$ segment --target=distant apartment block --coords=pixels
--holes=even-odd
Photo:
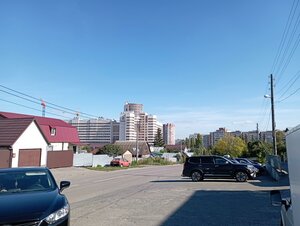
[[[203,138],[203,146],[208,149],[209,148],[211,147],[210,139],[210,135],[203,135],[202,140]]]
[[[75,119],[68,121],[70,122],[68,123],[77,128],[78,133],[81,143],[88,144],[106,144],[113,143],[117,140],[119,140],[119,123],[114,120],[100,118],[96,119],[82,120],[78,118],[73,118]]]
[[[151,145],[154,143],[155,137],[157,133],[157,129],[160,128],[162,129],[162,125],[157,121],[157,116],[148,114],[143,111],[143,105],[141,104],[129,103],[125,103],[124,108],[124,112],[122,112],[120,116],[120,120],[119,135],[120,141],[134,141],[138,138],[139,141],[146,141]]]
[[[131,141],[136,140],[137,132],[136,134],[137,129],[136,128],[137,126],[136,121],[136,117],[134,113],[135,112],[127,111],[129,112],[126,111],[122,113],[120,117],[119,136],[119,140],[122,141]]]
[[[198,134],[199,133],[193,133],[195,134],[190,134],[189,137],[189,139],[196,139]]]
[[[211,132],[210,135],[210,142],[211,146],[213,146],[221,139],[227,134],[227,132],[226,128],[220,128],[214,132]]]
[[[273,141],[272,131],[263,131],[265,132],[260,132],[260,140],[264,142],[270,143],[274,142]]]
[[[229,134],[235,137],[237,137],[241,138],[242,136],[242,132],[240,131],[232,131],[234,132],[229,132]]]
[[[272,131],[268,131],[260,132],[257,130],[245,132],[238,131],[230,132],[225,128],[220,128],[214,132],[212,132],[208,135],[203,135],[203,145],[205,148],[209,148],[213,146],[221,139],[227,134],[235,137],[239,137],[243,139],[246,143],[251,142],[258,141],[258,140],[269,143],[272,143],[273,138],[272,135]],[[194,137],[194,134],[189,136],[190,138]]]
[[[260,139],[259,131],[255,130],[256,131],[243,132],[242,135],[243,140],[248,143],[248,142],[252,142],[256,141]]]
[[[163,124],[163,137],[165,145],[175,145],[175,125],[171,123],[166,123],[168,124]]]

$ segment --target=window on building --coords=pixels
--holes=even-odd
[[[50,131],[51,136],[55,136],[56,134],[56,128],[51,128],[51,133]]]

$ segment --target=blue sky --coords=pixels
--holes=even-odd
[[[232,130],[254,130],[258,122],[261,130],[272,129],[269,117],[270,100],[262,97],[268,90],[268,75],[276,72],[271,69],[294,0],[253,0],[249,1],[233,0],[220,1],[215,0],[179,1],[163,0],[143,1],[139,0],[85,1],[17,1],[5,0],[0,2],[0,84],[10,88],[64,107],[107,118],[118,119],[126,101],[144,104],[144,110],[150,114],[155,114],[162,123],[176,123],[176,138],[182,138],[196,132],[204,134],[222,127]],[[300,105],[300,91],[276,106],[276,118],[277,128],[282,129],[299,125]],[[38,111],[13,104],[9,101],[40,110],[41,106],[0,91],[0,110],[41,115]],[[276,76],[276,90],[280,91],[300,69],[299,60],[298,48],[282,76]],[[63,112],[47,109],[46,116],[55,117],[50,112],[67,117],[73,117]],[[287,96],[300,87],[300,83],[298,79],[282,98]]]

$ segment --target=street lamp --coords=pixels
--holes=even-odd
[[[274,89],[273,80],[273,76],[271,73],[271,95],[264,95],[265,98],[270,98],[271,100],[271,104],[272,120],[272,131],[273,143],[273,147],[274,155],[277,155],[276,137],[275,121],[275,117],[274,102],[274,94],[273,87]]]

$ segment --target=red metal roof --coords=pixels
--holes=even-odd
[[[15,142],[21,135],[26,129],[34,120],[33,118],[21,118],[17,119],[0,119],[0,146],[10,146],[14,144]]]
[[[37,123],[41,129],[48,142],[53,143],[61,143],[63,142],[76,144],[80,143],[79,137],[78,134],[76,127],[70,125],[62,120],[53,118],[44,117],[29,115],[15,113],[5,112],[0,112],[0,118],[14,119],[21,118],[34,118]],[[53,127],[56,131],[55,135],[51,135],[51,130]]]

